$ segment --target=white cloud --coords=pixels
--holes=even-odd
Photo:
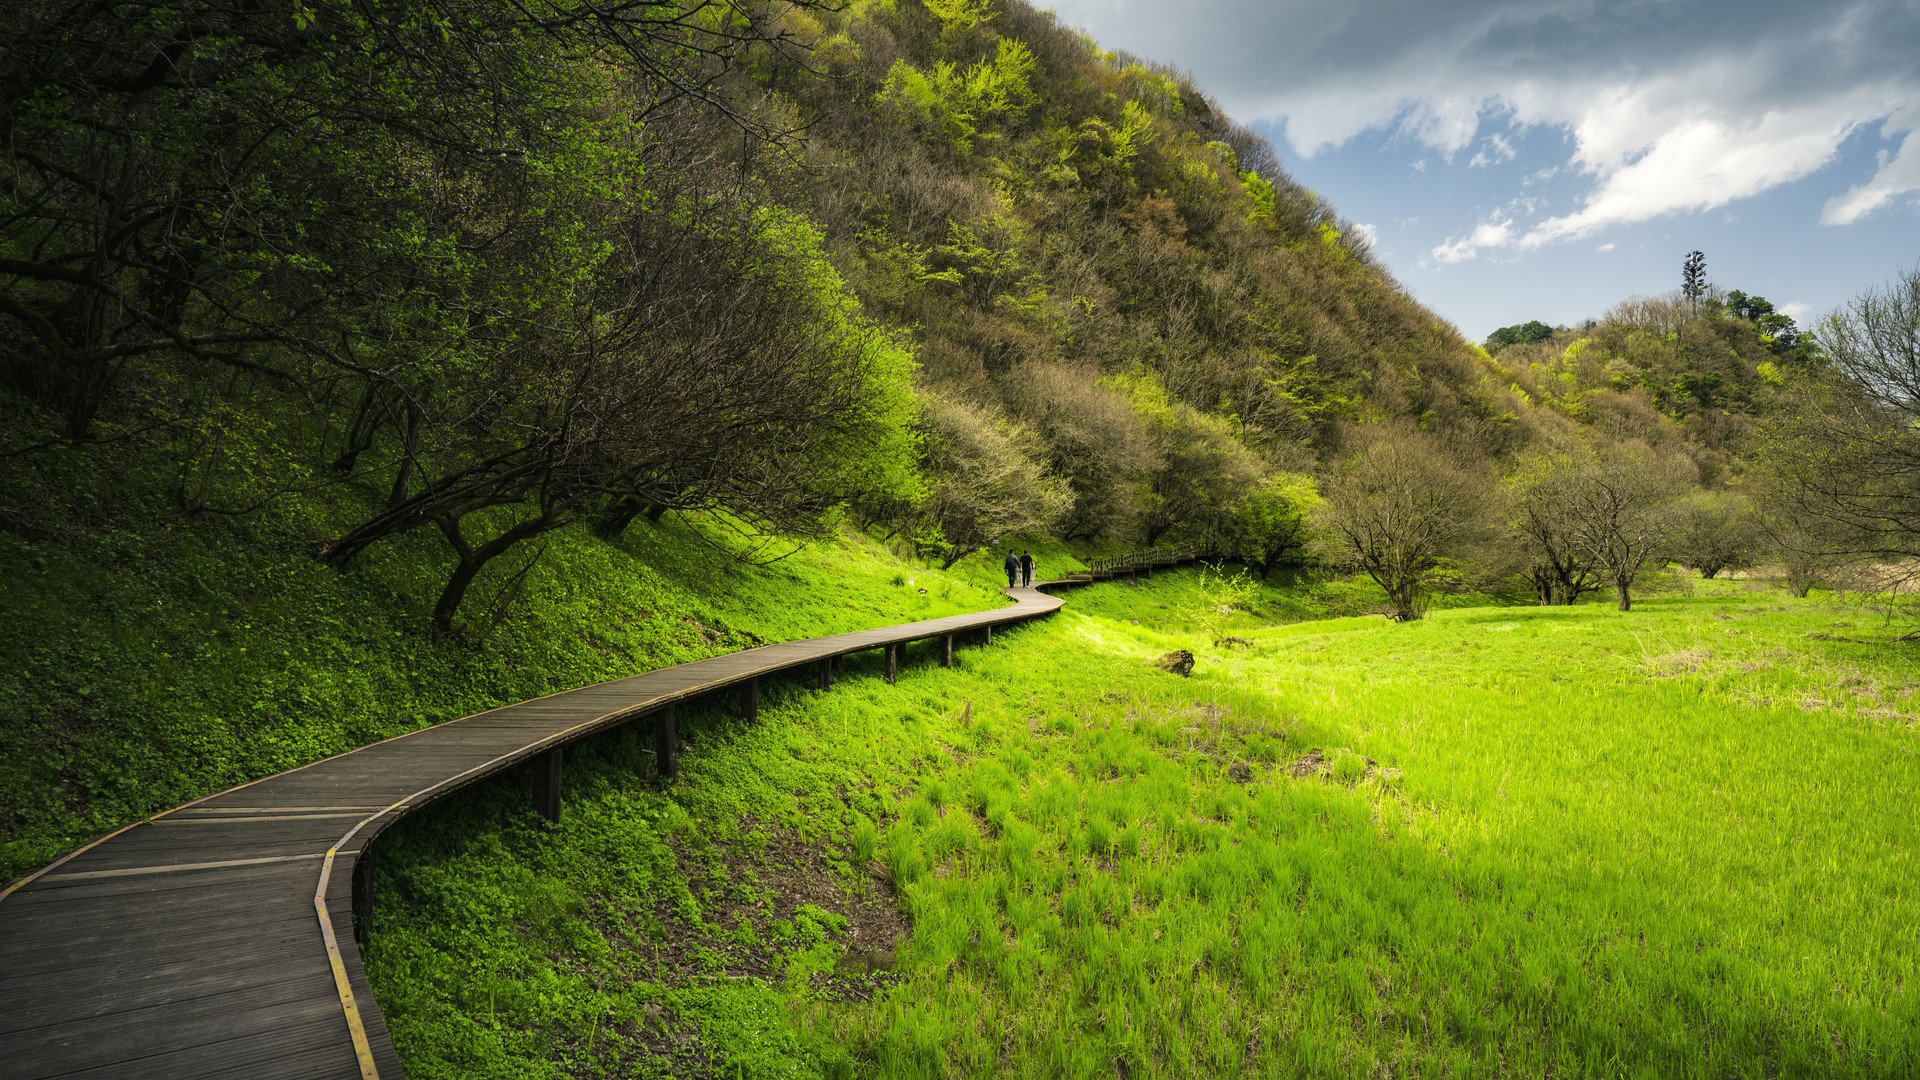
[[[1828,201],[1823,208],[1820,220],[1823,225],[1850,225],[1906,195],[1920,190],[1920,136],[1913,131],[1920,119],[1914,107],[1910,106],[1888,119],[1882,130],[1882,138],[1889,140],[1903,134],[1898,150],[1890,155],[1885,148],[1879,152],[1877,170],[1871,179]]]
[[[1810,304],[1796,301],[1777,305],[1776,310],[1799,322],[1807,317],[1811,310]]]
[[[1476,258],[1483,249],[1507,247],[1513,240],[1513,226],[1511,221],[1497,219],[1481,223],[1468,236],[1451,240],[1434,248],[1430,254],[1443,264],[1453,264]]]
[[[1574,128],[1578,146],[1573,162],[1596,181],[1579,210],[1539,222],[1517,241],[1528,247],[1588,236],[1609,226],[1639,222],[1670,214],[1718,208],[1803,177],[1832,162],[1843,140],[1884,100],[1877,88],[1866,88],[1798,106],[1771,110],[1756,118],[1728,118],[1687,102],[1683,89],[1655,82],[1600,104]],[[1703,73],[1690,73],[1684,81],[1690,84]]]
[[[1881,137],[1910,133],[1869,179],[1827,203],[1822,221],[1852,223],[1920,192],[1920,141],[1908,103],[1920,109],[1920,24],[1912,0],[1749,0],[1734,10],[1718,0],[1448,0],[1352,0],[1338,5],[1301,0],[1192,0],[1176,7],[1139,0],[1053,0],[1064,22],[1088,27],[1103,42],[1197,69],[1199,80],[1239,119],[1274,121],[1297,152],[1309,156],[1370,130],[1389,131],[1430,148],[1444,161],[1477,146],[1466,166],[1485,167],[1512,159],[1519,136],[1562,130],[1573,144],[1565,162],[1534,172],[1527,182],[1545,181],[1555,168],[1584,177],[1587,187],[1572,210],[1511,230],[1507,243],[1525,248],[1586,237],[1613,226],[1722,207],[1814,174],[1832,163],[1847,137],[1892,115]],[[1433,252],[1479,252],[1481,227]]]
[[[1353,225],[1353,231],[1360,234],[1360,239],[1366,242],[1367,247],[1371,247],[1380,242],[1380,230],[1375,228],[1370,223],[1363,221],[1355,221]]]
[[[1616,245],[1612,242],[1608,242],[1600,245],[1595,249],[1597,253],[1608,253],[1615,250]]]
[[[1515,157],[1516,153],[1510,141],[1503,134],[1495,133],[1485,140],[1486,148],[1475,154],[1468,164],[1470,168],[1485,167],[1510,161]]]

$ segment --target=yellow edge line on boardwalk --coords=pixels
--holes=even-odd
[[[326,887],[332,865],[338,851],[337,847],[326,851],[314,901],[331,969],[363,1080],[379,1080],[379,1074],[326,907]]]
[[[323,853],[302,854],[183,864],[171,864],[60,874],[48,874],[41,876],[41,881],[67,881],[90,880],[168,873],[255,866],[323,858]]]

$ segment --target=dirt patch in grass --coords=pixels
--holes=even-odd
[[[1296,778],[1302,778],[1320,773],[1325,767],[1326,757],[1320,749],[1316,748],[1310,750],[1288,766],[1289,773]]]
[[[659,896],[633,929],[648,980],[673,989],[747,978],[773,986],[789,984],[791,964],[820,943],[818,911],[845,921],[828,930],[824,938],[839,953],[830,971],[810,970],[805,979],[816,996],[837,1002],[865,1001],[901,979],[892,971],[897,950],[912,934],[911,922],[901,913],[890,878],[877,859],[860,868],[851,867],[823,842],[804,840],[789,828],[743,819],[741,841],[709,845],[679,839],[668,841],[696,903],[691,907],[671,896]],[[713,1058],[695,1030],[669,1008],[649,1004],[640,1030],[624,1032],[651,1067],[675,1076],[712,1076]]]

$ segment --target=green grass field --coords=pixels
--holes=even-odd
[[[1458,607],[1405,626],[1373,616],[1280,621],[1362,603],[1335,586],[1260,590],[1231,616],[1217,613],[1218,585],[1191,571],[1078,590],[1064,613],[965,651],[952,671],[912,652],[899,686],[886,686],[870,659],[830,692],[786,687],[751,729],[721,712],[694,715],[680,782],[663,792],[653,780],[643,732],[609,738],[572,760],[564,824],[547,827],[511,780],[467,795],[383,838],[370,972],[412,1076],[1904,1076],[1920,1070],[1914,798],[1919,769],[1913,653],[1870,610],[1734,583],[1685,583],[1622,614],[1605,608]],[[1152,670],[1148,661],[1175,647],[1199,656],[1191,679]]]

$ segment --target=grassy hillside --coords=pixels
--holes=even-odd
[[[944,574],[902,561],[850,530],[827,542],[755,542],[709,520],[638,522],[611,543],[578,529],[554,533],[530,572],[487,578],[478,616],[458,636],[434,636],[425,615],[445,568],[445,547],[424,535],[373,553],[364,568],[343,575],[314,562],[309,553],[354,506],[350,498],[282,504],[244,518],[184,517],[146,482],[144,457],[100,460],[74,451],[41,470],[11,472],[0,495],[15,530],[0,530],[0,602],[11,622],[0,641],[0,879],[10,879],[101,833],[179,802],[414,728],[544,693],[770,641],[859,629],[1003,604],[987,574]],[[756,566],[736,558],[755,552],[779,560]],[[1055,567],[1072,556],[1047,551]]]
[[[384,839],[370,971],[412,1076],[1380,1075],[1898,1075],[1920,1066],[1910,813],[1917,737],[1911,662],[1859,608],[1791,599],[1760,584],[1705,582],[1623,614],[1598,608],[1457,608],[1405,626],[1371,616],[1279,624],[1239,611],[1223,626],[1252,645],[1211,645],[1218,587],[1189,572],[1079,591],[1063,614],[964,651],[952,671],[912,656],[899,686],[886,686],[870,662],[828,693],[788,687],[750,729],[724,713],[695,717],[679,783],[658,789],[637,736],[613,737],[572,764],[565,822],[549,828],[511,786],[474,793]],[[1176,646],[1200,657],[1191,680],[1152,670],[1147,661]],[[1271,592],[1250,602],[1267,617],[1281,605]]]

